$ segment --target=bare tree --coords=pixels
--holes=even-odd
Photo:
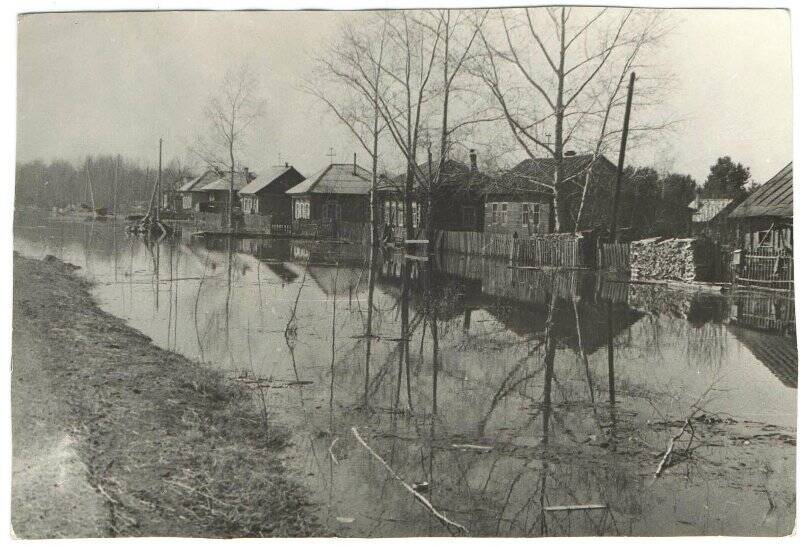
[[[389,56],[383,61],[383,72],[387,75],[388,85],[386,91],[378,97],[380,112],[394,142],[405,160],[406,172],[403,188],[406,232],[410,235],[413,227],[413,205],[412,198],[415,176],[419,171],[416,159],[423,131],[423,109],[435,94],[432,83],[433,68],[442,39],[442,22],[441,17],[431,29],[414,13],[402,10],[395,12],[379,12],[386,27]]]
[[[391,136],[405,162],[406,168],[403,189],[406,230],[410,231],[413,222],[412,201],[411,197],[415,185],[427,194],[427,226],[430,231],[433,208],[432,197],[445,173],[445,166],[456,132],[470,125],[485,121],[467,100],[454,106],[454,99],[467,89],[456,84],[463,75],[466,62],[471,58],[479,31],[487,14],[488,10],[441,10],[412,12],[401,12],[382,16],[388,27],[391,46],[395,55],[389,58],[385,71],[389,81],[388,89],[380,98],[381,113]],[[424,147],[428,148],[429,164],[427,172],[420,169],[417,163],[418,150]],[[438,133],[439,159],[434,169],[431,150],[434,139],[431,132]]]
[[[229,172],[230,178],[226,217],[228,227],[232,227],[232,219],[234,195],[234,178],[237,167],[237,155],[241,150],[247,131],[254,122],[263,116],[265,101],[259,96],[258,83],[255,77],[245,64],[234,70],[229,70],[225,75],[217,93],[209,98],[204,113],[209,123],[209,129],[206,137],[198,137],[195,152],[206,164],[219,170]]]
[[[560,232],[565,220],[560,205],[567,177],[579,181],[580,174],[565,174],[563,157],[567,146],[572,142],[591,148],[594,160],[608,147],[609,139],[619,130],[612,130],[624,101],[619,92],[627,74],[634,69],[643,50],[655,44],[665,31],[660,12],[648,10],[632,10],[550,7],[500,10],[492,28],[480,32],[485,54],[473,70],[485,83],[513,138],[531,159],[543,154],[551,158],[554,165],[552,179],[548,179],[549,170],[531,176],[531,182],[552,193],[555,230]],[[649,129],[643,126],[632,126],[631,132]],[[587,177],[582,186],[586,189]]]
[[[377,201],[379,148],[381,136],[386,127],[380,112],[380,97],[383,92],[383,62],[387,36],[385,22],[378,20],[371,20],[366,25],[346,24],[341,28],[342,39],[318,63],[317,78],[312,82],[307,82],[302,86],[303,90],[318,98],[349,130],[369,156],[371,160],[372,174],[370,201],[371,244],[377,246]]]

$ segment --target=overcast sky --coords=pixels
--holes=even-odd
[[[88,153],[114,153],[156,163],[158,136],[164,137],[166,158],[187,156],[187,148],[204,128],[203,106],[224,71],[245,61],[256,71],[267,103],[266,115],[254,131],[246,162],[255,170],[287,160],[308,176],[328,162],[328,149],[333,147],[339,161],[349,160],[358,148],[346,131],[312,99],[295,88],[310,73],[313,57],[322,53],[346,12],[170,12],[158,13],[40,14],[21,17],[19,22],[17,158],[21,161],[59,157],[74,160]],[[792,159],[792,102],[789,15],[783,10],[677,10],[677,24],[658,57],[679,80],[667,106],[682,122],[678,130],[666,135],[655,145],[632,152],[631,163],[666,166],[702,181],[717,156],[728,155],[750,167],[755,180],[763,182]]]

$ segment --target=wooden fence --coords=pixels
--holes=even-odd
[[[556,237],[544,235],[525,238],[513,238],[511,235],[462,231],[439,231],[434,240],[437,250],[441,252],[502,258],[518,266],[551,266],[569,268],[583,268],[587,266],[582,248],[582,240],[581,236],[567,237],[561,235]]]
[[[600,256],[598,262],[600,269],[610,269],[624,271],[630,271],[630,243],[609,242],[600,244]]]
[[[755,254],[743,253],[740,258],[739,264],[735,269],[735,283],[740,286],[745,286],[784,291],[792,291],[794,282],[793,257],[787,254]]]

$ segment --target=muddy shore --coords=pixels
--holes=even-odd
[[[323,535],[302,489],[289,477],[280,459],[288,437],[253,400],[251,395],[209,368],[153,345],[148,338],[97,307],[88,292],[88,283],[73,275],[74,268],[53,258],[41,262],[14,255],[14,280],[12,404],[13,443],[12,526],[15,536],[28,538],[115,536],[258,537]]]

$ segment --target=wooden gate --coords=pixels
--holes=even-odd
[[[788,254],[775,254],[741,253],[738,266],[734,266],[735,270],[735,284],[742,286],[748,286],[781,291],[793,291],[793,257]]]

